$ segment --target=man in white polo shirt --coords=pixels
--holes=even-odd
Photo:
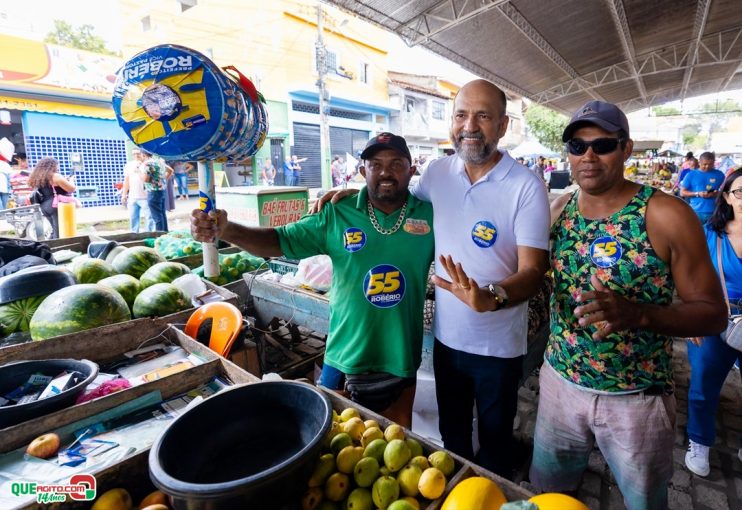
[[[501,90],[487,80],[474,80],[461,88],[455,99],[450,134],[456,154],[433,161],[412,190],[413,196],[433,203],[436,262],[436,292],[434,364],[440,431],[446,448],[504,477],[512,478],[513,443],[512,429],[517,407],[517,391],[527,346],[527,300],[538,292],[547,269],[550,216],[547,192],[542,180],[496,145],[507,129],[506,98]],[[328,192],[313,206],[315,211],[330,199],[335,203],[352,191]],[[474,456],[472,436],[473,406],[477,408],[479,451]]]
[[[513,443],[512,429],[517,407],[517,391],[527,344],[527,300],[538,292],[548,265],[549,203],[544,183],[525,166],[518,164],[505,150],[498,150],[497,143],[507,130],[506,97],[494,84],[484,80],[475,80],[465,85],[455,98],[450,136],[457,154],[433,161],[413,190],[414,196],[433,203],[436,261],[436,297],[434,363],[440,430],[445,447],[504,477],[512,478]],[[475,457],[472,442],[472,408],[477,408],[479,450]]]

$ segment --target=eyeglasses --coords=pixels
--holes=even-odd
[[[736,188],[738,189],[730,190],[728,193],[734,196],[734,197],[738,199],[742,199],[742,188]]]
[[[573,155],[581,155],[585,154],[588,148],[592,148],[593,152],[597,155],[604,155],[613,152],[624,139],[618,138],[599,138],[588,142],[578,138],[573,138],[566,143],[566,147],[569,153]]]

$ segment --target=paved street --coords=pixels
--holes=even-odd
[[[742,510],[742,463],[737,456],[742,428],[742,382],[738,371],[731,372],[722,391],[720,408],[717,414],[717,441],[710,454],[711,474],[706,478],[697,477],[688,471],[684,464],[687,442],[685,426],[687,421],[687,396],[690,373],[690,367],[687,360],[685,340],[676,340],[674,344],[674,360],[677,406],[677,422],[674,455],[674,472],[669,491],[670,510]],[[577,496],[593,510],[625,510],[621,495],[600,452],[596,448],[590,458],[588,471]],[[538,396],[538,376],[531,376],[520,390],[519,409],[520,425],[516,432],[517,437],[531,449]]]

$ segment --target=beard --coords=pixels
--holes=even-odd
[[[487,143],[484,136],[481,132],[473,133],[463,130],[457,135],[451,133],[450,137],[457,154],[465,163],[478,164],[483,164],[491,160],[492,156],[497,152],[497,140]],[[479,139],[480,143],[476,146],[469,144],[464,145],[461,140],[466,137]]]
[[[382,189],[378,184],[373,187],[368,186],[368,194],[373,203],[381,203],[393,205],[402,204],[407,200],[408,192],[407,187],[396,187],[392,189]]]

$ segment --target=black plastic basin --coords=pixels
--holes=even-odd
[[[332,423],[332,408],[329,399],[319,390],[307,384],[290,381],[275,381],[249,384],[222,391],[199,404],[176,419],[156,440],[149,454],[149,474],[155,486],[170,496],[175,510],[250,508],[254,510],[275,510],[298,507],[321,446],[321,441]]]
[[[11,426],[36,417],[42,416],[74,404],[77,397],[95,378],[98,373],[98,365],[88,360],[60,359],[47,360],[21,361],[0,366],[0,395],[5,395],[24,384],[31,375],[38,373],[47,376],[56,376],[65,371],[70,372],[74,371],[80,373],[79,381],[71,387],[57,395],[25,404],[12,405],[0,407],[0,428]]]

